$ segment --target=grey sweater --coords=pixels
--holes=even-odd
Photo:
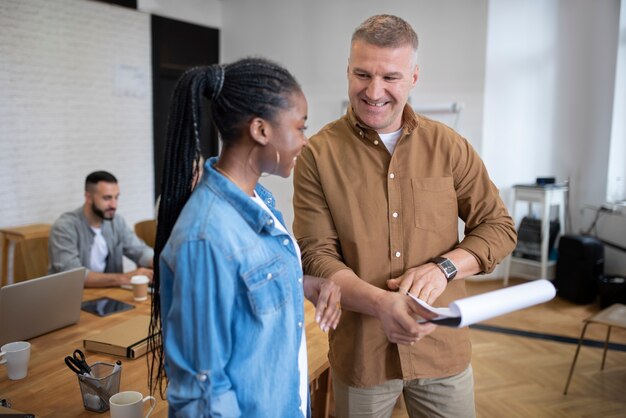
[[[78,267],[90,268],[90,256],[95,234],[89,225],[82,206],[73,211],[65,213],[54,223],[50,232],[49,243],[49,257],[50,261],[49,272],[54,273]],[[127,257],[141,267],[148,267],[153,257],[153,249],[148,246],[134,234],[121,216],[117,215],[111,220],[102,221],[102,234],[107,244],[109,252],[106,262],[105,273],[123,273],[123,256]]]

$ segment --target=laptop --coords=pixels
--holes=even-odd
[[[26,340],[78,322],[80,315],[83,290],[86,272],[86,268],[82,267],[67,271],[53,274],[5,286],[0,289],[0,346],[9,342]]]

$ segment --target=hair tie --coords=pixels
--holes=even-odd
[[[224,68],[222,65],[218,65],[217,78],[215,85],[214,90],[212,97],[212,100],[215,100],[220,94],[224,83],[224,79],[225,75]]]

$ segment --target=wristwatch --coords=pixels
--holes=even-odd
[[[449,282],[454,279],[457,273],[457,268],[452,262],[452,261],[444,257],[436,257],[428,261],[437,265],[442,272],[443,272],[445,276],[447,281]]]

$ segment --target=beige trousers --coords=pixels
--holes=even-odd
[[[403,381],[399,379],[391,380],[376,386],[364,388],[349,387],[332,373],[333,392],[335,401],[335,414],[337,418],[388,418],[392,416],[394,406],[399,396],[403,394],[409,418],[430,418],[434,417],[449,418],[475,418],[474,391],[473,374],[471,364],[466,370],[454,376],[439,378],[416,379],[409,381]]]

